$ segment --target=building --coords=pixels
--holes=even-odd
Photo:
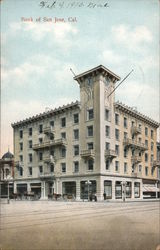
[[[11,194],[13,191],[13,180],[11,183],[11,180],[14,176],[14,157],[12,153],[8,150],[9,151],[5,153],[0,160],[0,197],[6,197],[8,194],[8,181],[10,182],[9,185],[9,190]]]
[[[63,194],[69,194],[75,196],[77,200],[86,199],[90,193],[97,195],[98,200],[109,199],[140,199],[144,197],[156,197],[158,191],[157,184],[157,174],[156,167],[158,167],[157,156],[157,148],[156,144],[158,123],[134,109],[115,101],[115,91],[110,95],[114,88],[116,82],[121,78],[103,66],[101,65],[74,77],[74,80],[79,84],[80,92],[80,101],[52,110],[43,113],[13,124],[14,134],[15,173],[14,188],[14,192],[33,192],[43,199],[52,193]]]

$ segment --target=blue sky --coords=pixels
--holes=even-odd
[[[1,144],[1,155],[7,150],[9,144],[11,150],[13,150],[13,143],[11,123],[44,111],[46,107],[53,108],[79,99],[79,89],[69,69],[72,68],[76,74],[80,73],[98,65],[102,64],[123,78],[133,69],[135,70],[131,75],[116,91],[116,99],[121,101],[129,106],[136,106],[139,111],[158,121],[159,121],[159,50],[158,43],[159,29],[158,25],[159,12],[158,14],[159,5],[158,0],[109,0],[107,8],[99,7],[91,8],[87,7],[89,3],[104,4],[108,1],[74,1],[70,0],[66,1],[56,0],[56,7],[52,9],[39,7],[40,0],[2,0],[1,5],[1,44],[2,48],[1,59],[1,129],[2,133]],[[64,18],[66,23],[43,22],[43,17],[52,18]],[[74,3],[83,3],[83,7],[75,8],[67,8],[68,4]],[[21,21],[21,17],[32,18],[34,22],[25,22]],[[77,22],[68,22],[69,17],[76,18]],[[50,0],[45,0],[50,6],[54,1]],[[64,3],[64,7],[60,9],[59,5]],[[35,22],[40,17],[42,22]]]

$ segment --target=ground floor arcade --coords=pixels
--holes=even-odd
[[[35,197],[39,199],[46,199],[52,194],[58,194],[62,196],[68,195],[72,197],[77,200],[87,200],[91,194],[92,195],[96,196],[99,201],[104,199],[109,200],[121,200],[134,199],[153,198],[157,198],[159,190],[155,181],[150,184],[150,190],[146,189],[146,181],[143,183],[142,179],[136,178],[131,178],[121,177],[88,175],[89,176],[73,177],[61,177],[52,179],[50,178],[41,179],[15,180],[14,183],[14,193],[19,193],[23,194],[27,192],[30,193],[34,193]]]

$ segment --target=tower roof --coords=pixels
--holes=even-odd
[[[8,151],[8,152],[5,153],[2,157],[2,159],[12,159],[13,158],[13,154],[12,153]]]
[[[120,80],[121,78],[117,75],[108,69],[104,66],[102,65],[100,65],[96,67],[82,73],[74,77],[74,80],[77,80],[83,77],[85,77],[91,75],[95,72],[103,73],[103,74],[107,76],[108,75],[112,78],[117,79],[115,80]]]

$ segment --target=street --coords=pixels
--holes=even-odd
[[[22,250],[30,250],[34,249],[41,250],[49,249],[58,250],[106,250],[115,250],[119,249],[128,250],[155,250],[160,242],[160,229],[159,225],[160,217],[160,204],[158,201],[154,202],[128,202],[124,203],[100,202],[78,202],[44,201],[11,201],[10,204],[1,204],[0,238],[0,250],[7,250],[15,249]]]

